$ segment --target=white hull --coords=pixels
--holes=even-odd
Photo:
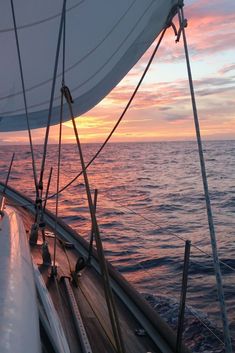
[[[21,220],[17,213],[10,207],[6,207],[4,211],[4,215],[1,219],[0,224],[0,321],[0,353],[37,353],[41,352],[41,346],[39,332],[39,323],[36,299],[36,295],[32,267],[31,257],[29,251],[25,229]]]

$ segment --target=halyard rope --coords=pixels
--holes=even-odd
[[[23,97],[24,103],[27,126],[28,133],[30,145],[31,155],[32,161],[32,165],[34,180],[36,195],[37,199],[39,195],[37,176],[36,167],[35,161],[33,145],[30,127],[29,121],[28,110],[26,95],[25,85],[24,80],[23,70],[21,58],[19,42],[18,37],[16,21],[14,6],[13,0],[11,0],[11,7],[13,20],[14,26],[14,30],[16,43],[18,59],[20,72],[21,81],[23,93]]]
[[[62,89],[67,102],[70,113],[72,119],[73,127],[79,154],[80,160],[82,167],[84,180],[89,207],[92,224],[92,228],[94,232],[96,243],[97,251],[99,258],[100,266],[102,274],[105,295],[111,323],[116,345],[117,351],[119,353],[125,353],[124,345],[121,333],[120,325],[118,316],[114,301],[113,295],[110,283],[109,275],[105,258],[98,225],[94,209],[87,173],[80,141],[78,131],[75,120],[72,107],[72,98],[69,90],[67,86],[64,86]]]
[[[60,182],[60,175],[61,155],[61,150],[62,132],[62,128],[63,108],[63,95],[61,92],[61,96],[60,115],[59,133],[58,152],[57,171],[56,189],[57,189],[56,199],[55,212],[55,217],[54,235],[55,233],[54,242],[53,265],[55,269],[56,258],[56,254],[57,236],[57,222],[58,218],[59,198],[59,193],[58,193]]]
[[[39,186],[42,190],[43,186],[43,178],[45,166],[45,162],[46,158],[48,141],[50,128],[50,124],[52,115],[53,104],[55,89],[56,79],[58,66],[60,49],[62,33],[63,32],[64,20],[65,16],[66,0],[63,1],[63,6],[61,15],[59,31],[57,44],[55,62],[54,66],[53,79],[52,84],[50,101],[49,108],[47,126],[45,136],[43,152],[40,175],[39,184]]]
[[[182,26],[182,31],[186,57],[192,102],[194,117],[200,160],[203,183],[207,208],[209,228],[210,232],[214,262],[216,270],[216,276],[218,287],[218,295],[222,303],[221,310],[224,329],[226,352],[231,353],[232,349],[228,326],[224,300],[224,295],[222,287],[222,282],[219,264],[220,262],[218,258],[212,212],[210,202],[207,179],[202,147],[199,124],[192,80],[185,31],[184,26]],[[59,189],[59,171],[57,175],[57,193],[48,197],[51,198],[56,195],[56,203],[58,207],[58,195],[70,185],[83,173],[85,178],[85,171],[89,166],[98,156],[105,146],[111,137],[121,121],[135,96],[147,72],[167,28],[165,28],[146,68],[143,74],[126,107],[112,130],[103,144],[88,164],[83,166],[83,171],[78,174],[73,180],[60,190]],[[54,71],[53,82],[52,86],[47,128],[45,136],[44,149],[41,168],[39,185],[42,187],[43,178],[49,133],[53,102],[57,69],[61,38],[62,28],[64,24],[66,0],[64,0],[59,33]],[[13,0],[11,0],[12,13],[13,17],[15,34],[20,70],[24,101],[30,145],[36,194],[38,197],[38,187],[32,140],[29,123],[26,97],[23,74],[17,31],[14,9]],[[178,12],[180,24],[184,24],[184,17],[183,10],[181,7]],[[60,120],[60,141],[59,148],[58,169],[60,165],[61,126],[61,118]],[[72,119],[75,128],[74,116]]]
[[[57,172],[56,191],[56,201],[55,214],[56,220],[55,218],[54,235],[55,233],[54,241],[54,245],[53,264],[55,270],[56,264],[56,257],[57,235],[57,227],[58,219],[59,197],[60,177],[61,155],[62,131],[63,112],[63,108],[64,96],[62,90],[61,91],[60,113],[59,130],[58,152],[57,168]],[[64,83],[65,73],[65,58],[66,36],[66,3],[64,8],[63,29],[63,33],[62,54],[62,79],[61,86],[63,87]]]
[[[142,75],[136,87],[127,104],[119,118],[111,131],[101,146],[92,158],[87,164],[85,168],[87,169],[94,161],[100,154],[101,152],[109,141],[112,136],[121,122],[123,118],[130,106],[137,93],[137,92],[145,77],[150,66],[159,47],[167,29],[166,27],[161,34],[161,35],[156,46]],[[83,171],[81,171],[67,184],[62,188],[59,191],[59,193],[63,192],[66,189],[82,175]],[[55,197],[56,193],[48,196],[49,199]]]

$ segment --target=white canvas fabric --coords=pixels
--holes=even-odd
[[[172,9],[179,1],[176,0],[67,0],[66,25],[66,46],[65,83],[70,89],[74,102],[73,108],[76,116],[83,114],[94,106],[108,94],[127,73],[140,58],[163,28]],[[46,127],[55,58],[62,4],[62,0],[22,0],[14,2],[16,18],[26,91],[26,95],[29,114],[30,128]],[[2,0],[0,4],[0,45],[1,49],[0,58],[0,131],[21,130],[27,129],[19,67],[10,2],[6,0]],[[57,77],[51,124],[56,124],[59,120],[59,114],[62,62],[62,56],[60,56]],[[69,120],[69,114],[65,107],[64,120]]]

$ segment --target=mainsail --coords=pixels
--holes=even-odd
[[[178,1],[171,0],[67,0],[65,33],[66,37],[65,72],[66,83],[70,90],[74,101],[73,109],[76,116],[83,114],[94,106],[107,95],[137,62],[166,24],[169,15]],[[61,17],[62,1],[32,0],[15,1],[15,8],[16,20],[23,70],[30,128],[37,128],[46,126],[48,118],[48,111],[60,21]],[[1,1],[0,8],[0,47],[2,48],[0,56],[1,67],[0,110],[0,131],[26,130],[27,127],[22,89],[10,1]],[[58,123],[59,119],[61,79],[62,77],[62,56],[60,54],[51,121],[51,125]],[[69,113],[65,104],[64,111],[64,121],[69,120]]]

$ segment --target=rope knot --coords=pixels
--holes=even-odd
[[[67,102],[68,103],[72,103],[74,102],[70,91],[69,89],[66,85],[62,85],[61,91],[65,98]]]

